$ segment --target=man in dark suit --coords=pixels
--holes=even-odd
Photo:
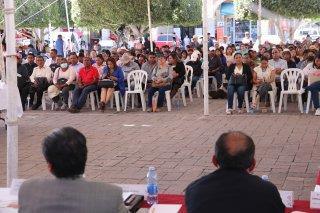
[[[260,177],[250,174],[253,170],[256,162],[254,158],[255,150],[255,146],[253,140],[248,136],[240,132],[229,132],[221,135],[215,145],[215,154],[212,159],[213,163],[218,169],[212,173],[197,180],[190,184],[186,190],[185,200],[188,213],[213,213],[211,212],[224,213],[283,213],[285,209],[278,191],[275,185],[270,182],[261,179]]]
[[[87,152],[86,139],[84,135],[78,131],[70,127],[66,127],[55,131],[45,138],[42,146],[42,150],[50,171],[56,178],[52,179],[39,179],[29,180],[23,183],[19,191],[19,213],[106,213],[126,213],[127,211],[123,201],[121,188],[107,183],[92,182],[86,181],[83,177],[87,156]]]

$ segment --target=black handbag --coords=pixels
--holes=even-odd
[[[114,88],[116,85],[117,84],[113,81],[109,79],[103,79],[98,81],[98,86],[102,88]]]
[[[240,75],[232,74],[230,78],[229,82],[231,85],[235,85],[239,86],[241,85],[245,85],[247,84],[247,80],[245,75],[244,74]]]

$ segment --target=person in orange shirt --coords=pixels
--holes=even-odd
[[[76,113],[80,112],[80,110],[84,105],[86,101],[87,97],[87,95],[91,92],[96,91],[98,88],[97,84],[99,79],[99,73],[97,69],[91,65],[91,62],[90,57],[84,57],[83,61],[84,67],[80,69],[78,78],[77,85],[73,93],[72,107],[68,110],[71,113]]]

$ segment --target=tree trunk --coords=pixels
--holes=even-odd
[[[276,28],[278,32],[278,34],[282,42],[283,41],[284,43],[285,39],[283,30],[281,26],[281,21],[279,17],[276,17],[278,18],[274,19],[274,23]]]

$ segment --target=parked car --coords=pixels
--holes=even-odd
[[[155,43],[158,48],[164,47],[162,46],[168,45],[170,47],[174,46],[173,45],[173,36],[174,38],[173,34],[160,34],[159,36],[158,34],[157,41],[156,39]],[[176,38],[176,42],[178,47],[180,46],[181,42],[178,38]]]

